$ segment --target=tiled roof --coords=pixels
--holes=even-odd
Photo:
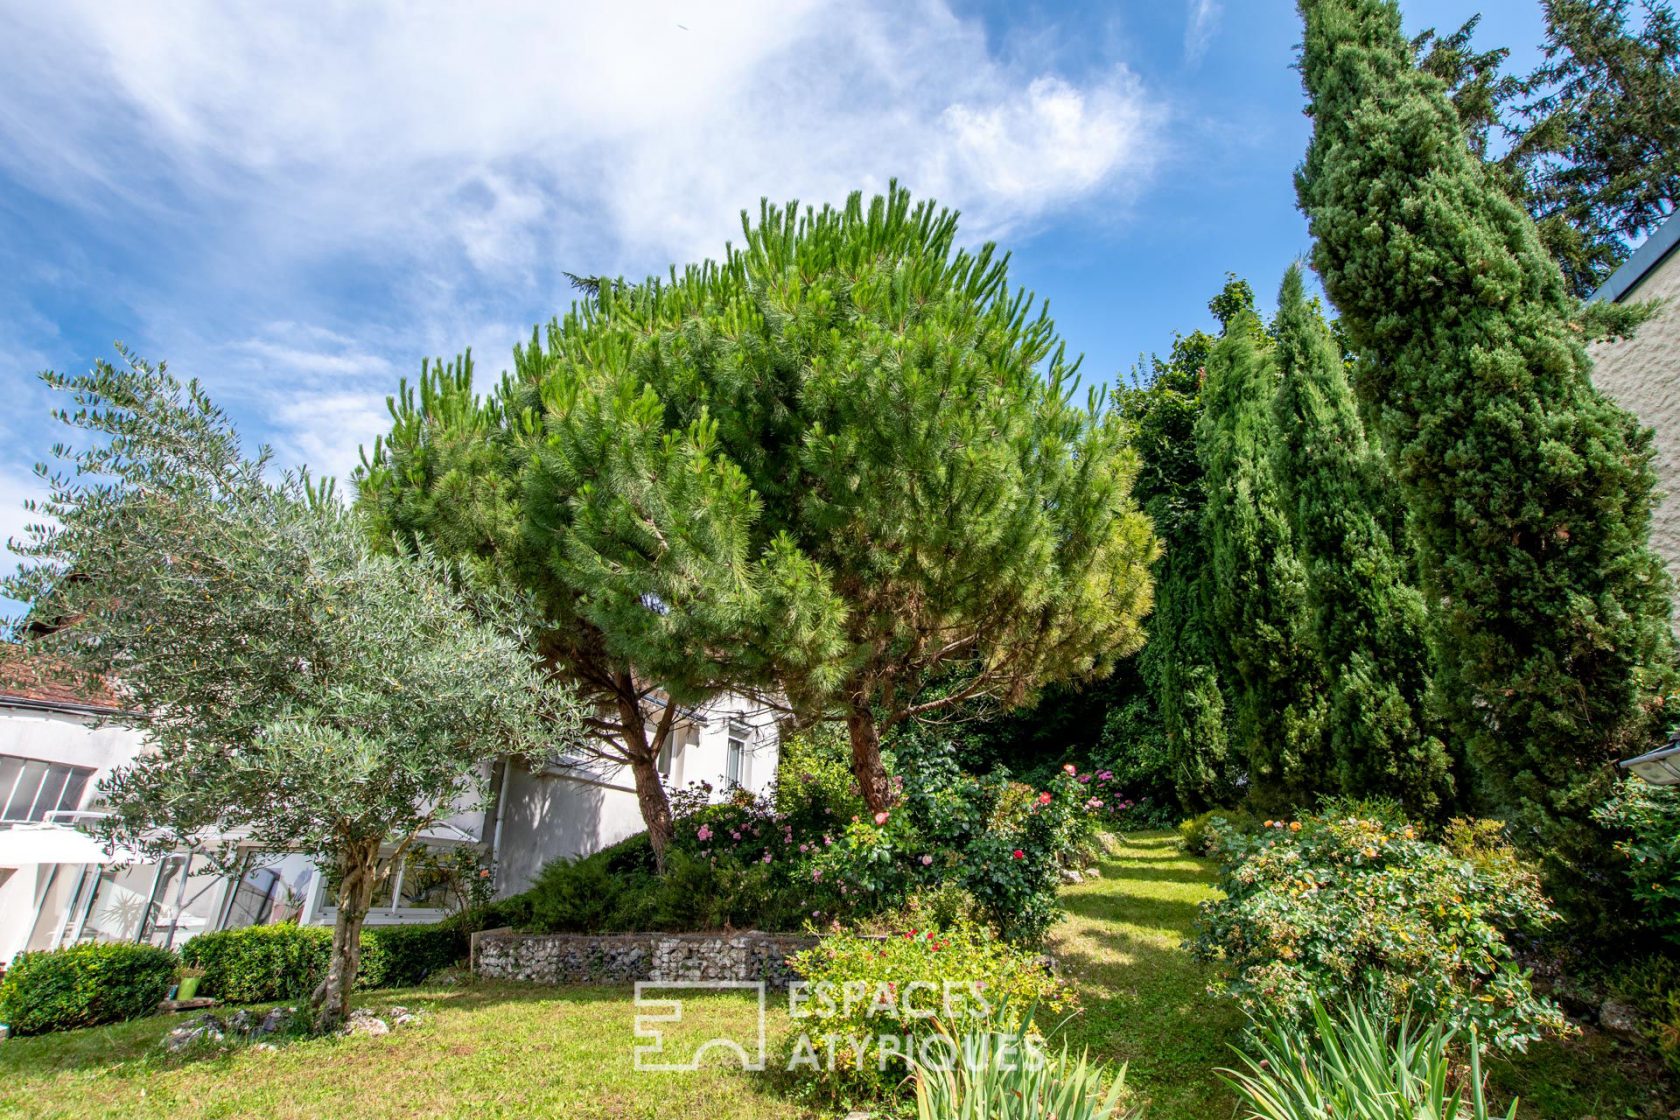
[[[78,681],[59,668],[49,659],[26,651],[15,645],[0,645],[0,706],[8,699],[24,700],[32,704],[80,710],[93,709],[115,712],[122,709],[121,699],[106,683]]]

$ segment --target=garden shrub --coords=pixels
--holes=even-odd
[[[1180,823],[1177,827],[1181,845],[1188,854],[1205,857],[1220,855],[1223,838],[1228,834],[1253,832],[1260,822],[1244,809],[1220,810],[1216,809],[1205,812]]]
[[[1637,961],[1617,972],[1613,982],[1613,989],[1617,997],[1631,1004],[1640,1015],[1644,1037],[1672,1077],[1680,1079],[1680,958],[1659,955]]]
[[[283,923],[207,933],[189,940],[180,950],[183,963],[203,970],[202,992],[232,1004],[307,999],[328,972],[333,931],[328,927]],[[466,957],[467,936],[458,922],[431,925],[363,927],[357,987],[363,989],[412,986],[421,983],[427,976]]]
[[[186,964],[204,970],[201,992],[229,1003],[307,999],[326,974],[333,932],[329,928],[283,923],[207,933],[195,937],[182,946],[181,957]],[[377,968],[364,943],[361,964],[365,976],[369,968]]]
[[[1672,943],[1680,945],[1680,788],[1654,786],[1639,779],[1624,779],[1598,813],[1600,822],[1623,833],[1615,849],[1625,860],[1624,870],[1644,919],[1650,929]]]
[[[167,995],[180,965],[174,952],[149,945],[122,943],[118,944],[84,944],[57,950],[20,953],[13,961],[0,988],[0,1017],[16,1035],[38,1034],[121,1021],[151,1014]]]
[[[982,926],[960,925],[951,927],[909,928],[876,937],[840,931],[788,960],[804,985],[789,992],[797,1030],[787,1044],[784,1068],[812,1070],[824,1096],[875,1099],[891,1095],[910,1072],[906,1061],[939,1031],[959,1035],[968,1030],[1008,1031],[1020,1029],[1031,1015],[1041,1021],[1058,1021],[1077,1008],[1075,992],[1052,974],[1041,956],[992,938]]]
[[[1508,855],[1485,859],[1481,866],[1421,837],[1416,828],[1358,816],[1320,815],[1287,822],[1270,820],[1257,834],[1223,834],[1222,899],[1202,904],[1193,948],[1201,957],[1224,961],[1225,978],[1218,988],[1232,995],[1251,1015],[1269,1012],[1304,1021],[1315,997],[1339,1001],[1369,997],[1396,1015],[1406,1007],[1457,1032],[1475,1026],[1484,1042],[1518,1050],[1547,1031],[1564,1029],[1563,1015],[1552,1002],[1535,996],[1506,939],[1511,934],[1536,931],[1555,917],[1533,874]]]
[[[530,921],[533,928],[548,932],[595,932],[618,931],[626,929],[624,912],[629,896],[646,893],[653,883],[652,873],[631,871],[615,874],[608,866],[608,855],[604,852],[588,858],[554,860],[544,866],[526,896],[530,903]]]
[[[1041,940],[1060,913],[1057,898],[1060,869],[1075,864],[1096,828],[1091,798],[1069,764],[1041,790],[1010,781],[1003,769],[978,777],[959,770],[947,745],[931,744],[901,761],[903,784],[901,802],[890,814],[855,821],[818,852],[811,871],[815,881],[837,882],[841,897],[857,909],[863,900],[878,913],[898,909],[917,890],[953,881],[974,897],[990,927],[1005,939],[1030,944]]]
[[[458,923],[446,922],[432,925],[393,925],[363,928],[364,963],[371,946],[380,969],[376,976],[364,970],[361,986],[371,988],[393,988],[419,985],[434,973],[459,963],[469,955],[468,935]]]
[[[792,825],[796,834],[807,835],[831,829],[853,817],[865,815],[865,805],[859,793],[849,763],[849,749],[844,732],[837,727],[821,727],[789,735],[781,741],[776,780],[772,797],[774,810]]]
[[[530,928],[540,931],[600,932],[740,928],[785,931],[896,914],[916,895],[948,885],[957,889],[999,935],[1027,944],[1041,940],[1058,915],[1059,870],[1085,862],[1095,841],[1097,799],[1068,767],[1039,789],[1012,782],[1004,771],[977,778],[958,769],[948,744],[936,743],[903,758],[899,805],[876,817],[839,811],[862,806],[828,754],[804,759],[798,747],[780,773],[774,799],[736,790],[716,804],[707,785],[691,786],[672,795],[674,834],[662,877],[639,865],[636,848],[620,845],[584,859],[549,863],[524,897]]]

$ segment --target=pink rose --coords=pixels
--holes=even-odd
[[[923,866],[930,866],[933,862],[933,857],[929,854],[925,854],[920,857],[920,861]]]
[[[1077,770],[1076,766],[1071,763],[1067,763],[1062,768],[1064,772],[1070,775],[1076,774]]]
[[[697,838],[701,841],[707,841],[713,836],[712,832],[708,826],[703,824],[697,831]]]
[[[874,821],[877,826],[884,826],[888,821],[889,817],[889,813],[885,811],[881,811],[874,814]]]

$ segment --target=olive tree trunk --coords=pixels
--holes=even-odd
[[[314,994],[318,1027],[323,1031],[334,1030],[348,1018],[350,997],[359,972],[361,931],[378,881],[378,857],[381,841],[375,839],[355,842],[342,850],[339,856],[341,876],[336,895],[337,912],[327,975]]]

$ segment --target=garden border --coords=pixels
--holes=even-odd
[[[764,981],[774,988],[784,988],[794,976],[786,958],[818,943],[818,938],[806,935],[765,933],[756,931],[703,933],[523,934],[504,928],[475,932],[471,938],[470,968],[479,978],[549,984],[618,983],[637,981]]]

